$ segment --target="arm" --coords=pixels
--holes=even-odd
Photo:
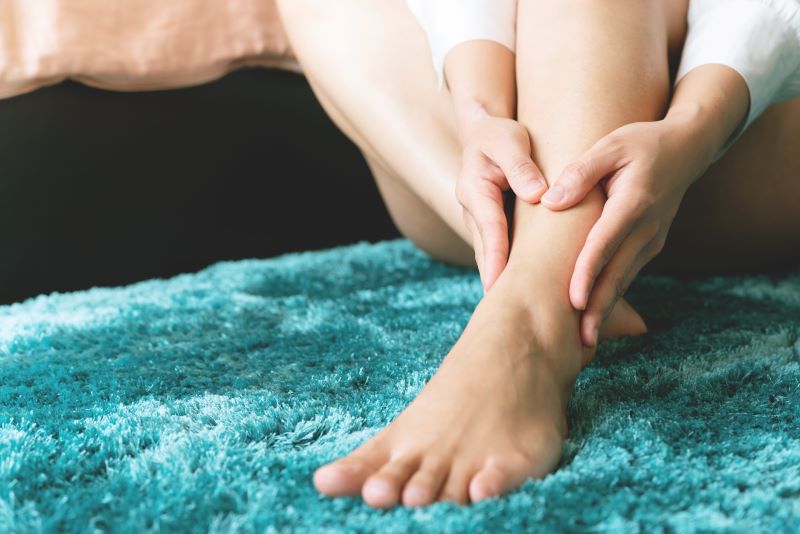
[[[564,209],[579,202],[600,180],[608,177],[604,185],[608,198],[599,219],[590,231],[576,262],[570,282],[569,296],[573,307],[584,311],[581,321],[581,335],[585,345],[592,346],[598,338],[599,328],[640,270],[662,250],[670,227],[687,188],[705,171],[747,112],[747,86],[736,71],[721,65],[706,65],[692,70],[678,85],[666,117],[658,121],[627,124],[601,139],[578,160],[567,167],[556,183],[541,200],[544,205],[553,209]],[[559,200],[547,198],[554,192],[563,194]]]
[[[737,72],[726,66],[711,64],[694,69],[679,82],[665,118],[659,121],[629,124],[616,130],[599,141],[561,176],[553,189],[563,188],[564,199],[552,209],[562,209],[579,201],[583,187],[593,188],[602,178],[609,177],[604,185],[608,198],[600,218],[590,231],[576,262],[570,283],[570,300],[576,309],[583,310],[581,333],[585,343],[590,346],[597,339],[599,328],[640,270],[662,250],[670,227],[687,189],[708,167],[746,115],[748,107],[747,85]],[[554,207],[547,193],[542,199],[543,205]]]
[[[546,181],[531,158],[530,140],[526,129],[514,119],[516,99],[514,54],[507,48],[497,43],[484,40],[472,40],[458,45],[448,53],[445,62],[445,71],[453,102],[458,132],[463,148],[461,172],[457,180],[456,195],[464,210],[464,222],[473,237],[473,246],[484,289],[489,290],[506,266],[510,249],[507,217],[504,208],[503,192],[512,187],[517,195],[530,202],[537,201],[546,188]]]
[[[463,147],[462,168],[456,187],[457,198],[464,208],[464,223],[472,236],[472,244],[484,288],[488,290],[505,267],[509,255],[508,222],[505,214],[503,192],[512,187],[517,195],[531,202],[537,201],[546,188],[546,182],[531,158],[530,140],[524,127],[514,120],[516,103],[514,46],[515,36],[516,0],[408,0],[408,4],[427,36],[440,86],[447,86],[452,97],[457,130]]]
[[[458,45],[467,41],[480,40],[492,41],[501,45],[513,53],[515,49],[516,33],[515,29],[516,11],[516,0],[406,0],[407,5],[426,34],[431,50],[433,65],[437,75],[440,89],[446,84],[444,68],[446,56]]]
[[[456,45],[446,56],[444,70],[446,78],[453,100],[459,134],[463,138],[476,119],[488,116],[510,119],[515,118],[516,96],[515,69],[515,56],[511,50],[496,42],[485,40],[471,40]]]
[[[746,85],[746,103],[740,119],[728,132],[713,159],[718,159],[771,103],[800,95],[800,0],[690,0],[688,16],[689,28],[676,78],[676,86],[680,85],[684,77],[698,68],[714,64],[727,66],[738,74]],[[705,89],[716,92],[713,85],[707,85]],[[734,101],[731,105],[740,106],[742,101]],[[698,100],[703,100],[702,95],[693,93]],[[742,110],[737,107],[733,111],[738,113]],[[690,99],[687,95],[681,105]]]
[[[678,82],[668,111],[664,121],[686,129],[697,158],[692,180],[698,177],[708,166],[747,117],[749,106],[749,92],[745,81],[739,73],[730,67],[719,64],[706,64],[692,70]]]

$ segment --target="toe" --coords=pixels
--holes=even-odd
[[[557,465],[561,453],[560,442],[557,431],[553,429],[551,438],[539,440],[540,446],[531,450],[529,454],[507,452],[501,456],[502,460],[492,457],[488,459],[481,469],[474,474],[468,484],[469,496],[472,502],[476,502],[488,498],[504,494],[514,490],[520,486],[529,478],[541,479]]]
[[[330,497],[345,496],[354,496],[359,494],[366,479],[383,465],[389,457],[383,447],[367,442],[347,456],[321,467],[314,473],[313,482],[318,491]]]
[[[472,502],[476,502],[503,494],[513,489],[523,481],[514,476],[506,470],[497,465],[488,465],[480,470],[472,479],[469,484],[469,495]]]
[[[449,460],[442,458],[427,457],[422,463],[420,468],[410,479],[405,486],[402,493],[402,501],[405,506],[424,506],[432,503],[437,497],[447,475],[449,467]]]
[[[399,504],[401,490],[419,465],[419,461],[414,458],[407,458],[394,460],[387,463],[374,474],[367,479],[361,491],[363,499],[368,505],[378,508],[389,508]]]
[[[369,464],[357,459],[351,459],[346,457],[321,467],[314,472],[313,482],[318,491],[330,497],[353,495],[358,495],[365,480],[375,469]]]
[[[461,505],[469,504],[469,495],[468,486],[471,473],[463,469],[459,469],[454,467],[448,475],[441,491],[438,497],[438,501],[453,501]]]

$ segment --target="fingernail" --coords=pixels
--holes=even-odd
[[[562,201],[565,197],[565,193],[563,189],[559,186],[555,185],[546,192],[542,198],[542,200],[547,202],[554,203],[558,203]]]
[[[526,193],[532,196],[536,194],[541,190],[546,187],[545,182],[540,179],[534,179],[527,184],[526,189]]]

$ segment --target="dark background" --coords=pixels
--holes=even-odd
[[[323,248],[363,240],[374,241],[398,236],[358,149],[329,121],[302,76],[277,70],[251,69],[237,71],[210,84],[177,90],[131,93],[103,91],[69,81],[0,102],[0,303],[12,302],[43,293],[122,284],[195,270],[220,260],[272,256],[283,252]]]

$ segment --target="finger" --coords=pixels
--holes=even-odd
[[[490,182],[484,180],[473,183],[467,189],[466,193],[469,210],[477,226],[482,248],[482,256],[483,278],[486,291],[490,288],[499,276],[507,262],[509,250],[507,220],[505,214],[502,193],[498,187]]]
[[[479,231],[474,219],[468,211],[464,208],[463,213],[463,217],[465,225],[468,229],[472,237],[472,245],[479,274],[484,291],[487,289],[485,284],[483,272],[483,248]]]
[[[652,256],[647,253],[653,236],[644,231],[637,229],[628,236],[620,246],[614,256],[597,279],[584,312],[581,318],[581,338],[584,344],[589,347],[596,346],[600,328],[617,302],[624,294],[635,277]]]
[[[547,183],[541,171],[531,158],[529,140],[523,141],[513,137],[494,140],[490,145],[484,147],[484,151],[491,161],[501,169],[510,187],[519,198],[532,203],[538,202],[542,195],[547,189]]]
[[[612,141],[606,136],[594,145],[578,159],[566,166],[562,172],[552,185],[542,197],[541,202],[544,206],[552,210],[562,210],[575,205],[585,198],[588,193],[605,177],[620,169],[622,165],[622,154],[621,145]]]
[[[578,256],[571,279],[569,293],[571,303],[577,309],[584,310],[586,307],[591,290],[596,278],[613,256],[622,242],[631,232],[636,215],[628,208],[626,200],[623,195],[618,194],[609,198],[606,202],[600,217],[591,229]]]

